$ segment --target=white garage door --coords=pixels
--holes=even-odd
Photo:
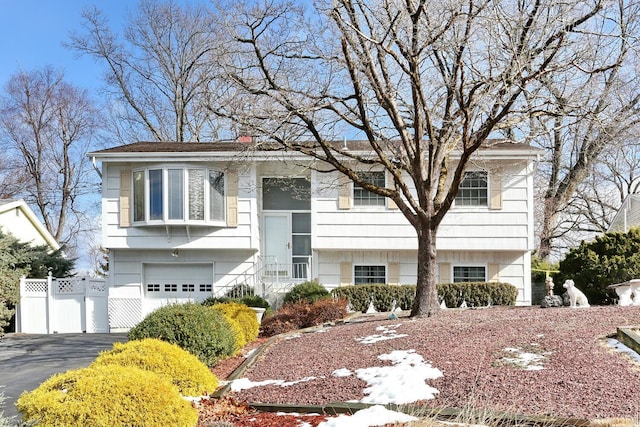
[[[144,292],[145,296],[143,310],[145,315],[157,308],[170,303],[177,303],[189,301],[200,301],[212,295],[213,269],[213,264],[181,264],[177,265],[155,264],[145,264],[144,269]]]

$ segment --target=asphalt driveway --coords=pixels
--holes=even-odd
[[[114,342],[124,342],[128,340],[125,333],[104,334],[95,334],[53,334],[49,335],[27,334],[9,334],[0,339],[0,392],[4,393],[6,400],[3,408],[5,417],[9,417],[17,414],[14,404],[21,393],[26,390],[33,390],[42,382],[54,374],[69,370],[88,366],[101,351],[111,349]]]

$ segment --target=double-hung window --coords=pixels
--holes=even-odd
[[[385,197],[372,192],[355,183],[354,182],[353,193],[353,202],[354,206],[385,206]],[[360,174],[364,181],[379,187],[385,187],[385,174],[382,170],[378,172],[365,172]]]
[[[488,202],[488,175],[486,171],[466,171],[459,187],[455,200],[455,206],[487,206]]]
[[[216,224],[225,222],[225,188],[224,173],[213,169],[181,167],[151,167],[143,169],[134,170],[132,174],[133,184],[133,221],[139,225],[164,223],[169,224]]]

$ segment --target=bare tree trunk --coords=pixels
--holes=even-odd
[[[413,303],[410,317],[426,317],[436,315],[440,310],[440,306],[438,300],[436,277],[437,262],[436,255],[436,231],[426,225],[418,235],[418,248],[417,271],[416,296]]]
[[[540,235],[540,241],[537,254],[539,258],[545,261],[548,261],[552,250],[554,239],[553,232],[554,226],[557,221],[557,213],[555,208],[556,198],[546,197],[544,200],[544,211],[541,224]]]

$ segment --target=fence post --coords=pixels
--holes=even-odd
[[[22,319],[23,311],[22,309],[24,300],[26,276],[21,276],[20,279],[19,296],[19,300],[16,308],[15,317],[15,333],[22,333],[22,323],[23,325]]]
[[[52,329],[55,327],[54,323],[55,319],[54,314],[54,308],[55,304],[54,304],[53,281],[54,279],[50,270],[47,279],[47,299],[46,297],[47,305],[47,334],[53,333]]]

